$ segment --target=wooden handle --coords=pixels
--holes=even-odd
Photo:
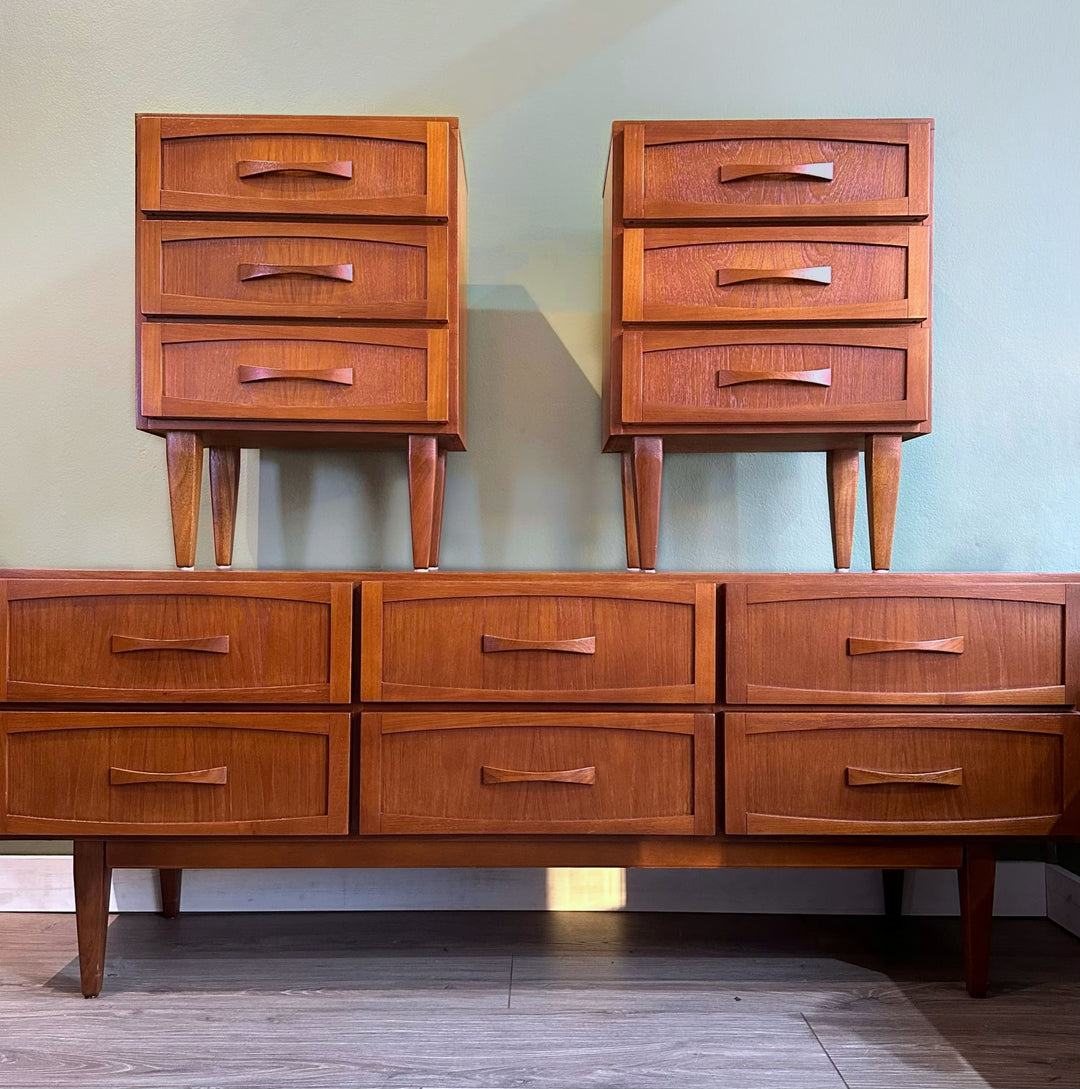
[[[295,162],[259,160],[243,160],[237,162],[237,171],[240,178],[247,178],[276,173],[303,173],[337,177],[349,179],[353,176],[353,161]]]
[[[910,783],[943,786],[962,786],[962,768],[955,768],[937,771],[921,772],[897,772],[851,767],[846,767],[847,786],[870,786],[884,784],[906,784]]]
[[[831,182],[834,177],[834,162],[819,162],[819,163],[785,164],[750,163],[744,164],[721,164],[719,170],[719,179],[721,183],[749,177],[764,176],[780,176],[807,177]]]
[[[143,651],[171,650],[219,654],[228,654],[230,645],[229,635],[173,639],[161,639],[137,637],[114,634],[111,638],[111,651],[115,654]]]
[[[240,281],[246,281],[286,275],[299,275],[350,283],[353,282],[353,267],[351,263],[322,265],[284,265],[261,263],[240,263],[237,268]]]
[[[345,368],[314,370],[287,369],[249,366],[239,366],[237,371],[238,381],[242,384],[265,381],[280,380],[304,380],[352,386],[354,378],[352,368]]]
[[[481,770],[481,779],[483,784],[495,784],[519,782],[550,782],[595,785],[595,766],[562,771],[522,771],[502,769],[483,766]]]
[[[785,381],[829,387],[831,383],[831,367],[825,369],[796,371],[768,370],[749,371],[721,370],[717,371],[717,387],[721,388],[746,383],[776,381]]]
[[[772,279],[827,285],[831,283],[832,270],[830,266],[815,266],[815,267],[780,269],[742,268],[717,269],[717,287],[759,280]]]
[[[223,766],[201,770],[174,772],[154,772],[110,767],[109,778],[110,785],[127,785],[147,783],[162,783],[224,785],[227,781],[227,767]]]
[[[955,636],[941,639],[914,641],[904,641],[850,637],[848,641],[848,654],[852,656],[877,653],[918,651],[939,653],[960,654],[964,652],[964,636]]]
[[[580,654],[595,654],[595,636],[558,640],[533,640],[510,638],[484,634],[482,638],[482,652],[489,653],[515,651],[547,651]]]

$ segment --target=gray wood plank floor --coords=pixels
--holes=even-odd
[[[605,1087],[654,1089],[889,1089],[992,1086],[1013,1089],[1080,1086],[1080,942],[1045,920],[999,920],[995,925],[994,994],[985,1001],[969,1000],[959,982],[959,935],[956,920],[761,916],[463,912],[419,913],[184,915],[172,922],[150,915],[124,915],[111,922],[106,987],[96,1002],[80,998],[72,916],[0,914],[0,1087],[15,1089],[176,1089],[180,1087],[474,1089]]]

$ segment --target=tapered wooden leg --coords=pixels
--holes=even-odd
[[[446,469],[446,449],[440,449],[437,455],[434,491],[434,508],[433,512],[431,549],[429,569],[438,570],[439,562],[445,493]]]
[[[959,884],[965,985],[970,996],[980,998],[986,996],[989,988],[989,966],[996,864],[993,845],[979,841],[965,845],[963,865],[959,872]]]
[[[890,566],[900,474],[902,440],[899,435],[879,435],[867,435],[865,452],[869,527],[870,535],[871,565],[873,570],[888,570]]]
[[[167,432],[166,439],[167,463],[176,566],[183,568],[194,568],[195,561],[202,478],[203,444],[201,437],[195,432]]]
[[[629,450],[621,453],[622,467],[622,491],[627,561],[627,570],[639,570],[641,566],[639,555],[638,526],[634,487],[633,455]]]
[[[87,998],[97,997],[103,984],[111,878],[111,871],[106,863],[105,840],[75,840],[73,866],[77,934],[82,994]]]
[[[215,561],[219,567],[230,567],[232,563],[240,475],[241,455],[239,447],[213,447],[210,451],[210,484],[214,539]]]
[[[438,452],[435,436],[410,435],[408,441],[408,467],[413,559],[415,571],[426,571],[431,565]]]
[[[827,451],[828,493],[834,563],[836,570],[846,570],[850,568],[853,542],[855,516],[859,475],[859,451],[855,449],[836,449]]]
[[[884,913],[886,917],[895,919],[901,917],[902,913],[905,873],[904,869],[886,869],[881,872],[883,889]]]
[[[183,869],[160,869],[158,873],[162,908],[162,915],[166,918],[176,918],[180,912],[180,907]]]
[[[663,439],[658,437],[634,437],[633,442],[633,464],[634,492],[638,531],[638,556],[643,571],[655,571],[657,563],[657,554],[662,477]]]

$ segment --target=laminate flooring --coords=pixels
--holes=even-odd
[[[395,913],[337,914],[121,915],[111,923],[105,989],[89,1002],[79,996],[74,919],[68,915],[0,915],[0,1087],[15,1089],[175,1089],[179,1087],[467,1089],[640,1089],[884,1089],[993,1086],[1020,1089],[1080,1086],[1080,942],[1044,919],[995,921],[992,997],[971,1001],[959,981],[959,932],[956,920],[605,913]]]

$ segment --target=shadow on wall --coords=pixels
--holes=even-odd
[[[625,569],[618,457],[600,455],[600,398],[528,293],[521,286],[470,286],[467,413],[469,451],[449,456],[441,563],[443,569]],[[269,450],[260,459],[258,565],[262,568],[411,569],[407,476],[402,452],[356,453]]]

